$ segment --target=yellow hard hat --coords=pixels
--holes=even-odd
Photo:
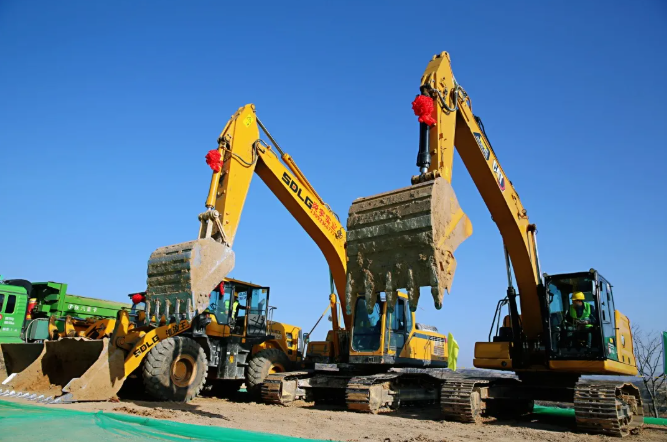
[[[574,292],[571,299],[574,301],[577,300],[584,301],[585,299],[583,292]]]

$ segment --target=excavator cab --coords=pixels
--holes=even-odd
[[[438,333],[437,328],[416,323],[414,313],[410,311],[409,296],[401,292],[397,292],[397,298],[393,309],[389,309],[389,302],[385,293],[380,293],[378,300],[369,311],[366,296],[357,296],[353,310],[354,314],[350,350],[350,362],[366,364],[385,364],[414,366],[428,360],[431,367],[447,367],[446,351],[447,345],[445,336]]]
[[[549,330],[551,358],[574,360],[578,359],[589,360],[609,359],[618,361],[616,315],[611,284],[595,270],[585,272],[546,276],[545,283],[549,313]],[[584,301],[577,307],[571,297],[578,292],[583,293]]]

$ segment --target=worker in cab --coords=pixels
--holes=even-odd
[[[247,307],[239,302],[239,293],[235,292],[234,296],[229,324],[234,334],[242,334],[244,325],[243,320],[243,316],[239,322],[239,310],[247,310]]]
[[[586,302],[584,292],[578,291],[572,294],[570,307],[566,317],[566,322],[575,328],[574,332],[574,336],[577,342],[584,343],[585,347],[590,349],[592,342],[592,333],[595,323],[595,317],[592,313],[592,308],[590,303]]]

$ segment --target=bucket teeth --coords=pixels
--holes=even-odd
[[[353,284],[352,277],[350,273],[347,274],[346,293],[345,292],[346,300],[346,310],[348,315],[352,313],[353,297]]]
[[[348,276],[346,294],[350,308],[352,299],[358,294],[364,294],[368,309],[372,309],[377,299],[376,293],[384,292],[392,305],[388,307],[391,311],[395,302],[394,292],[399,289],[407,289],[411,311],[415,311],[418,304],[420,287],[430,287],[435,307],[440,310],[445,291],[450,290],[456,267],[453,251],[472,233],[471,223],[459,205],[451,185],[443,177],[394,191],[355,200],[350,208],[347,226],[347,238]],[[369,293],[370,288],[375,294]]]
[[[415,311],[418,304],[419,296],[420,296],[419,287],[415,287],[414,274],[412,268],[408,268],[407,275],[407,279],[406,286],[408,293],[408,298],[411,311]]]
[[[388,313],[393,313],[398,297],[397,291],[393,287],[391,271],[387,271],[385,278],[385,290],[387,309]]]
[[[366,302],[367,310],[369,314],[371,314],[375,305],[377,298],[377,292],[375,292],[375,285],[372,274],[368,270],[364,270],[364,290]]]

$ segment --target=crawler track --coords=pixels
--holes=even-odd
[[[310,376],[313,373],[309,371],[296,371],[292,372],[278,373],[267,375],[261,387],[261,397],[264,403],[285,405],[301,397],[303,393],[298,388],[298,379]]]
[[[392,390],[392,382],[401,375],[398,373],[390,373],[355,377],[350,380],[346,389],[346,403],[348,409],[361,412],[367,412],[375,414],[381,411],[389,411],[394,403],[394,398],[396,391]]]
[[[578,429],[585,432],[602,434],[616,437],[620,437],[639,432],[643,425],[643,410],[641,398],[638,388],[630,383],[599,382],[581,381],[576,384],[574,404],[575,414]]]
[[[481,421],[481,417],[485,407],[483,399],[487,396],[488,381],[484,380],[457,378],[449,378],[442,385],[440,397],[441,410],[445,420],[452,420],[467,423],[475,423]]]

